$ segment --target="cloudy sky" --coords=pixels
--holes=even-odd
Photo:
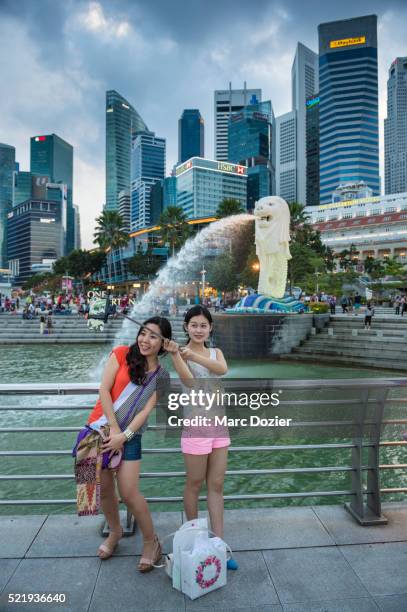
[[[213,90],[227,88],[229,81],[238,89],[246,79],[248,87],[262,87],[264,99],[271,99],[276,115],[289,111],[291,102],[290,71],[297,40],[317,51],[317,25],[322,22],[374,13],[379,16],[379,71],[381,147],[383,119],[386,113],[386,83],[388,66],[396,56],[407,55],[405,28],[407,21],[407,5],[406,1],[344,0],[340,2],[285,0],[187,0],[0,0],[0,81],[2,88],[0,99],[0,142],[15,145],[21,169],[29,169],[29,139],[32,135],[55,132],[74,146],[74,202],[80,206],[83,247],[91,247],[95,219],[103,206],[105,194],[104,158],[105,154],[105,90],[116,89],[134,105],[151,130],[167,139],[167,172],[177,160],[177,121],[184,108],[199,108],[205,120],[205,152],[207,157],[213,157]]]

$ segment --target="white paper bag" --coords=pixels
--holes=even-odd
[[[226,585],[227,575],[226,566],[227,560],[226,543],[219,537],[209,538],[203,534],[198,534],[195,538],[194,547],[189,551],[183,548],[181,551],[181,591],[193,600],[221,587]]]
[[[193,549],[195,540],[198,534],[208,539],[208,525],[206,517],[199,519],[194,519],[183,524],[174,535],[173,544],[172,573],[172,582],[174,588],[181,591],[181,554],[183,550],[190,551]]]

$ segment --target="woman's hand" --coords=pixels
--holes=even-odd
[[[114,433],[113,434],[111,430],[109,437],[105,438],[102,445],[102,452],[109,451],[113,451],[121,449],[126,441],[126,437],[123,432],[122,433],[119,429],[119,433]]]
[[[192,350],[190,348],[186,347],[182,347],[178,350],[180,350],[181,357],[185,360],[193,360],[193,356],[194,354]]]
[[[165,339],[164,342],[164,349],[169,353],[174,354],[178,352],[180,348],[178,343],[177,343],[173,340]]]

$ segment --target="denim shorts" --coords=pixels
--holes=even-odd
[[[122,460],[131,461],[135,461],[140,460],[142,456],[141,447],[141,440],[142,436],[140,434],[136,434],[130,441],[124,443],[123,448],[123,453]]]

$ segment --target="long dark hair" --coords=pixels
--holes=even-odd
[[[138,344],[138,338],[143,328],[149,324],[154,324],[158,326],[162,336],[171,340],[172,336],[172,330],[170,322],[164,317],[155,316],[150,318],[144,322],[137,335],[136,341],[130,346],[126,358],[130,380],[135,384],[139,385],[144,383],[146,379],[146,375],[147,361],[146,357],[141,354]],[[166,352],[162,345],[157,355],[164,355]]]
[[[198,304],[189,309],[186,313],[184,319],[184,330],[186,334],[188,339],[187,344],[188,345],[190,341],[190,338],[188,333],[186,327],[192,318],[196,316],[203,315],[208,321],[212,328],[213,321],[210,311],[204,306]],[[212,329],[210,330],[210,336],[212,336]],[[207,342],[205,340],[205,346],[207,346]]]

